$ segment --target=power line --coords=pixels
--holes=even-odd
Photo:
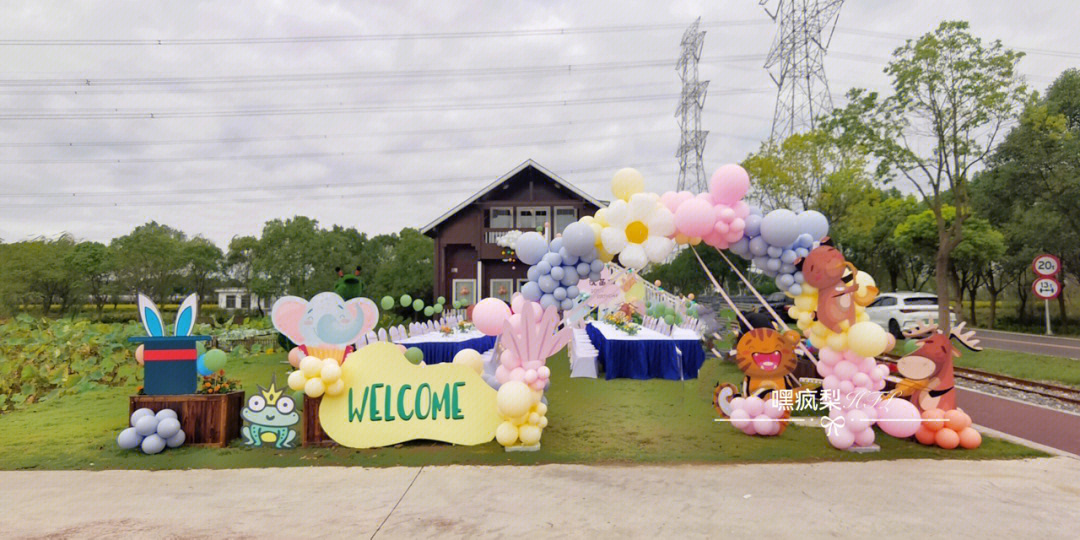
[[[896,33],[876,31],[854,28],[841,27],[837,26],[836,31],[842,33],[847,34],[881,38],[886,39],[896,39],[901,40],[916,39],[920,36]],[[1010,47],[1012,49],[1032,54],[1070,58],[1080,58],[1080,52],[1027,47]]]
[[[624,25],[612,26],[540,28],[536,29],[471,31],[383,34],[363,34],[230,38],[171,38],[149,39],[0,39],[0,45],[5,46],[167,46],[305,43],[453,39],[522,37],[624,32],[653,31],[684,28],[684,23],[667,24]],[[756,26],[766,23],[756,20],[707,21],[701,26],[716,27]]]
[[[670,59],[655,60],[524,66],[510,66],[471,68],[382,70],[335,72],[246,75],[227,75],[172,77],[81,77],[26,79],[0,79],[0,87],[21,87],[58,86],[65,87],[132,86],[217,84],[314,81],[330,81],[385,78],[430,78],[475,76],[480,77],[534,74],[569,73],[588,71],[604,71],[668,66]],[[757,61],[765,57],[757,54],[729,55],[703,58],[707,61]]]

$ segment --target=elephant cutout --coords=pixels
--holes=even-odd
[[[286,296],[278,299],[274,304],[271,311],[271,319],[276,329],[296,344],[306,348],[320,347],[345,348],[373,329],[378,321],[378,311],[375,303],[366,298],[356,298],[346,301],[334,292],[323,292],[312,297],[310,301],[294,296]]]

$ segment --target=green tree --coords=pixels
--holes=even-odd
[[[51,314],[53,304],[59,304],[61,312],[70,308],[77,297],[79,283],[74,272],[66,263],[70,259],[76,244],[70,236],[65,234],[54,240],[43,238],[11,244],[8,248],[10,259],[5,264],[9,269],[9,275],[14,284],[13,288],[19,298],[40,304],[44,315]]]
[[[101,243],[87,241],[76,244],[66,260],[66,264],[78,277],[81,284],[81,290],[86,293],[95,307],[99,319],[110,296],[110,285],[114,278],[116,267],[115,254],[109,247]]]
[[[247,240],[238,243],[235,250],[230,250],[237,260],[243,260],[242,249],[251,249],[250,267],[252,276],[250,290],[262,298],[271,298],[288,294],[309,297],[320,292],[332,290],[337,277],[333,269],[337,267],[352,268],[358,265],[363,267],[361,254],[367,237],[354,229],[335,226],[329,229],[321,229],[316,220],[301,215],[287,220],[273,220],[266,223],[256,244],[252,247]]]
[[[982,164],[992,149],[1003,127],[1015,117],[1015,109],[1026,99],[1027,90],[1015,68],[1022,54],[1004,48],[998,40],[987,45],[968,32],[968,23],[945,21],[935,30],[898,48],[884,72],[891,77],[892,95],[880,99],[877,93],[855,88],[848,93],[849,105],[837,110],[827,124],[834,134],[847,144],[862,145],[877,159],[877,176],[885,182],[902,179],[917,192],[934,217],[937,240],[933,262],[937,293],[940,299],[939,320],[947,328],[951,254],[963,239],[963,228],[970,215],[969,181],[974,169]],[[956,212],[954,220],[948,220],[942,210],[950,200]]]
[[[434,249],[433,240],[412,228],[405,228],[396,234],[375,236],[364,246],[363,261],[373,263],[372,272],[362,272],[362,281],[367,281],[364,285],[364,295],[377,301],[384,296],[390,295],[395,297],[405,294],[421,299],[429,306],[433,301],[433,284],[434,274],[433,263]]]
[[[185,264],[184,270],[189,284],[189,290],[198,295],[198,300],[200,305],[211,292],[222,269],[224,255],[220,248],[205,238],[198,236],[184,242],[181,256]]]
[[[117,278],[120,291],[126,294],[140,292],[149,296],[160,304],[164,303],[170,296],[182,290],[185,236],[181,231],[152,221],[134,229],[131,233],[114,239],[109,243],[116,255]]]

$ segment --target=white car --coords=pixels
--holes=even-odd
[[[924,322],[936,322],[938,315],[938,297],[932,293],[904,292],[895,292],[891,293],[881,293],[865,310],[871,321],[883,327],[899,339],[903,337],[901,332],[909,330],[919,323]],[[950,311],[950,326],[954,326],[957,322],[956,314]]]

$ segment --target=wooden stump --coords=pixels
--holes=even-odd
[[[129,396],[129,415],[139,408],[148,408],[156,412],[166,408],[176,412],[182,428],[186,435],[185,445],[226,447],[232,439],[239,438],[242,423],[240,413],[244,403],[244,391],[238,391],[226,394],[148,395],[139,395]]]
[[[321,402],[321,398],[311,398],[305,395],[304,397],[303,416],[304,431],[303,436],[303,446],[332,446],[337,444],[322,430],[319,420],[319,407]]]

